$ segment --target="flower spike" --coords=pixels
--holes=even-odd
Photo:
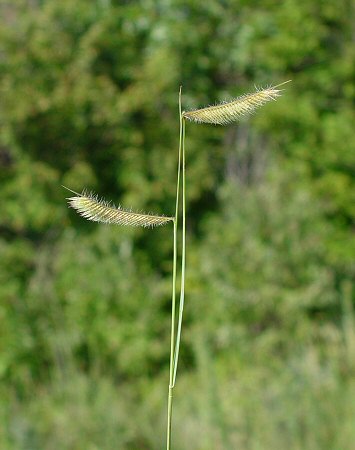
[[[79,194],[64,186],[62,186],[77,195],[67,199],[70,206],[76,210],[77,210],[80,215],[89,220],[103,223],[135,226],[152,227],[162,225],[174,220],[172,217],[161,216],[150,214],[134,212],[130,210],[124,209],[119,206],[117,207],[94,194],[84,190],[82,194]]]
[[[186,112],[183,112],[183,117],[191,121],[199,123],[208,123],[220,125],[226,125],[240,119],[244,115],[252,113],[259,107],[271,100],[276,100],[281,94],[282,89],[277,89],[282,85],[292,80],[290,80],[275,86],[262,89],[256,89],[256,92],[251,93],[240,96],[230,102],[224,102],[220,104]]]

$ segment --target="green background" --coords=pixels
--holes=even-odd
[[[164,448],[168,381],[172,253],[172,225],[150,230],[89,223],[67,208],[63,184],[79,192],[84,186],[128,208],[173,215],[179,127],[177,99],[180,84],[183,88],[183,108],[188,109],[224,101],[255,88],[290,80],[281,98],[264,106],[253,116],[229,127],[187,124],[187,276],[184,327],[174,407],[173,450],[353,450],[355,446],[355,321],[354,317],[355,249],[355,86],[354,3],[350,0],[234,0],[147,0],[141,1],[77,0],[0,1],[0,448],[6,450],[67,450],[160,449]]]

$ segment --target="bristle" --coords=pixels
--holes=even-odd
[[[238,120],[243,116],[247,114],[250,114],[270,100],[274,100],[281,95],[281,89],[277,88],[286,82],[273,87],[269,87],[262,89],[256,88],[255,92],[237,97],[237,98],[230,102],[223,102],[214,106],[211,106],[183,113],[183,117],[191,121],[194,121],[198,123],[208,123],[221,125],[225,125]]]
[[[142,213],[138,213],[115,206],[103,199],[99,199],[97,195],[93,193],[89,193],[85,190],[77,196],[68,198],[68,202],[71,207],[78,211],[80,215],[89,220],[103,223],[135,226],[152,227],[162,225],[174,220],[172,217],[168,217]]]

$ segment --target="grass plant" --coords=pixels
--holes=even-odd
[[[276,100],[281,94],[279,87],[287,82],[275,86],[259,89],[252,93],[240,96],[230,102],[226,102],[186,112],[182,110],[182,92],[180,86],[179,97],[179,143],[176,190],[175,213],[174,217],[135,212],[130,209],[125,209],[120,206],[116,207],[112,203],[100,198],[96,195],[85,190],[80,194],[68,188],[75,196],[68,198],[69,205],[85,218],[92,221],[110,224],[150,227],[168,224],[173,221],[173,252],[172,297],[169,382],[168,395],[167,434],[166,449],[171,450],[172,434],[172,422],[173,392],[176,382],[182,327],[185,296],[186,256],[186,189],[185,138],[186,120],[198,123],[205,123],[219,125],[226,125],[239,120],[242,116],[252,113],[259,107],[271,100]],[[181,259],[181,276],[178,318],[176,323],[177,252],[178,223],[180,215],[182,220],[181,231],[182,238]],[[182,204],[180,213],[180,194]]]

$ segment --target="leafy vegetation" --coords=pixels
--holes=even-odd
[[[170,227],[149,230],[99,226],[82,220],[65,206],[63,184],[79,192],[84,186],[133,209],[173,216],[178,141],[177,98],[179,87],[183,83],[185,111],[235,97],[256,86],[292,79],[285,96],[265,106],[256,116],[230,127],[190,126],[187,136],[187,272],[184,328],[174,406],[174,449],[267,449],[352,450],[355,437],[354,223],[355,219],[354,84],[353,5],[349,0],[322,3],[307,0],[222,2],[186,0],[133,2],[48,0],[33,2],[0,2],[0,185],[2,210],[0,216],[0,315],[1,319],[0,386],[0,448],[11,450],[64,449],[162,449],[166,423],[166,384],[168,380],[172,247]]]

